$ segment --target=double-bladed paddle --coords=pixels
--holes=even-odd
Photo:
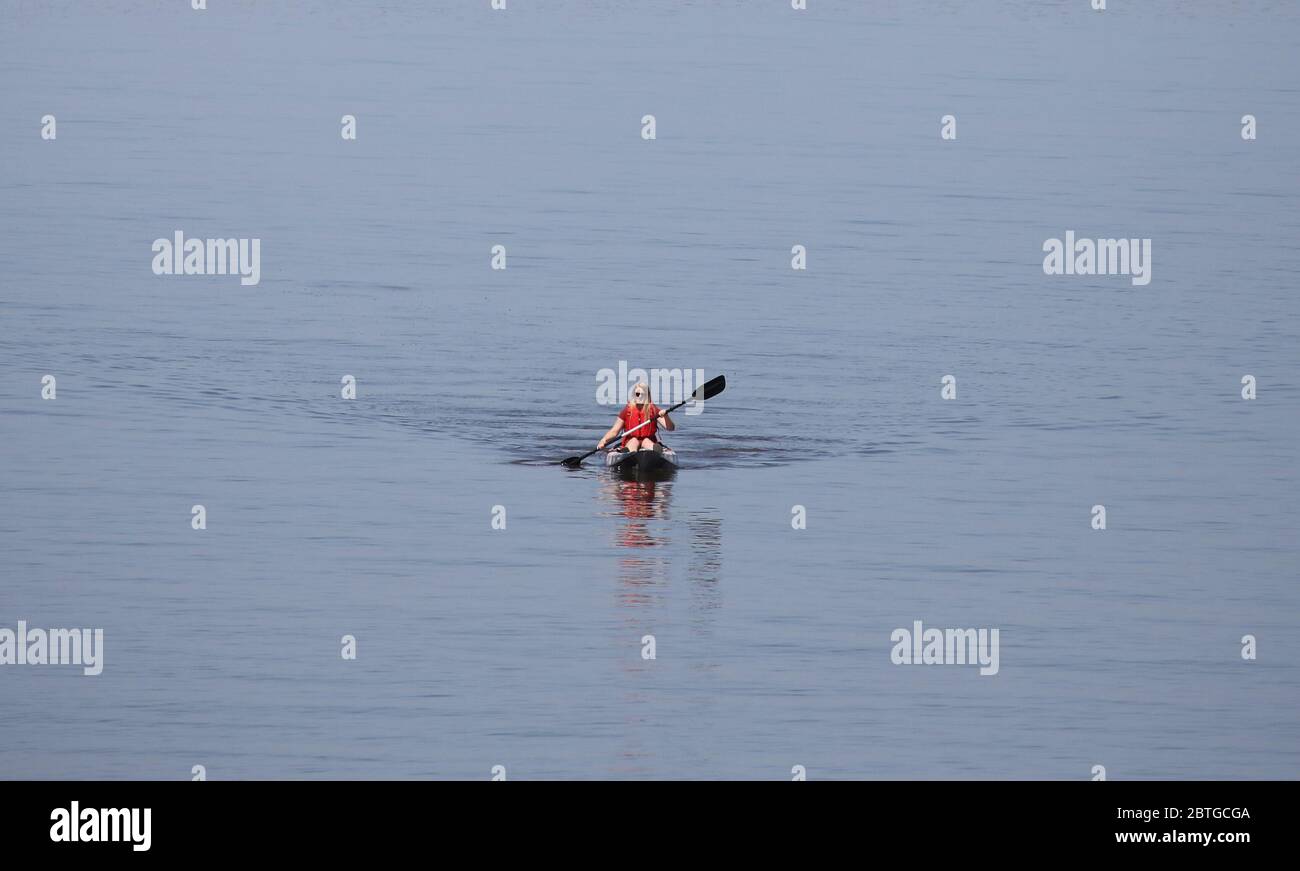
[[[710,380],[698,388],[689,399],[683,401],[660,413],[662,415],[667,415],[687,404],[692,399],[701,401],[709,399],[723,392],[726,386],[725,377],[720,375]],[[602,449],[599,447],[580,456],[571,456],[560,462],[567,467],[576,468],[584,460]],[[625,438],[652,422],[648,420],[622,433],[617,439]]]

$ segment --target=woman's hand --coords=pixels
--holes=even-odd
[[[606,438],[602,437],[599,441],[597,445],[597,450],[604,449],[606,442]]]

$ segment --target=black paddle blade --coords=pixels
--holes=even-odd
[[[561,464],[570,468],[577,468],[581,463],[581,457],[576,456],[572,456],[561,461]]]
[[[725,376],[720,375],[707,382],[695,391],[693,397],[698,400],[706,400],[721,393],[725,389],[726,383]]]

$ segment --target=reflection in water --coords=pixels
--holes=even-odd
[[[672,482],[664,482],[622,480],[616,477],[608,477],[602,489],[617,506],[618,513],[629,521],[620,530],[618,544],[623,547],[649,547],[667,544],[669,538],[665,535],[657,537],[646,521],[656,519],[667,520]]]
[[[619,645],[634,638],[643,652],[652,634],[656,646],[663,631],[671,634],[673,649],[686,656],[686,667],[697,675],[717,671],[719,664],[713,649],[714,623],[721,607],[722,529],[720,510],[712,507],[691,511],[684,522],[689,539],[686,547],[674,547],[673,533],[683,528],[674,522],[671,510],[672,481],[629,481],[611,477],[601,482],[600,499],[619,520],[615,541],[620,550],[617,603],[623,615]],[[608,770],[615,776],[641,776],[656,769],[654,746],[644,739],[654,733],[662,698],[658,691],[647,689],[646,676],[658,670],[654,663],[637,654],[622,661],[627,683],[622,748]],[[673,614],[670,580],[688,578],[689,639],[671,627],[678,621]],[[705,718],[711,717],[714,700],[707,695],[698,700],[698,715]]]
[[[624,519],[616,534],[616,542],[620,548],[629,549],[619,559],[620,581],[619,600],[622,605],[647,605],[658,600],[666,583],[668,574],[668,558],[655,550],[669,545],[668,525],[671,482],[628,481],[610,477],[602,484],[602,494],[616,506],[617,514]]]
[[[630,551],[619,559],[624,590],[661,586],[667,581],[673,564],[671,502],[672,482],[630,481],[612,477],[604,480],[601,486],[602,500],[612,507],[623,520],[615,536],[616,545]],[[715,507],[692,511],[686,521],[690,539],[684,568],[700,608],[716,608],[720,603],[719,585],[722,573],[722,523],[720,513]],[[634,594],[629,601],[645,601],[645,594]]]

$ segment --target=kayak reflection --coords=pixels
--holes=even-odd
[[[616,536],[618,546],[636,548],[668,545],[670,539],[665,524],[652,524],[648,521],[664,521],[668,519],[672,482],[626,480],[611,476],[602,483],[602,494],[607,502],[615,507],[616,513],[628,521],[621,525]]]
[[[624,605],[640,606],[655,605],[663,600],[670,574],[670,553],[663,548],[670,544],[669,504],[672,484],[665,482],[626,480],[611,476],[601,483],[601,500],[614,509],[611,513],[620,518],[615,535],[615,543],[625,550],[618,560],[620,586],[618,593],[619,602]]]
[[[720,583],[723,575],[721,514],[716,508],[708,507],[690,511],[684,519],[673,520],[671,500],[673,482],[633,481],[609,477],[600,484],[601,500],[620,521],[614,533],[615,545],[626,550],[618,559],[623,602],[644,604],[656,601],[665,592],[670,579],[684,573],[689,582],[696,610],[712,610],[721,606]],[[673,547],[675,534],[683,547]]]

